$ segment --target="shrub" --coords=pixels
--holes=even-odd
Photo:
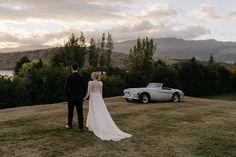
[[[113,76],[108,76],[104,75],[103,77],[102,75],[103,89],[103,95],[104,97],[108,97],[122,95],[123,93],[122,94],[124,87],[124,80],[120,79],[119,77]]]
[[[154,67],[152,75],[152,79],[151,81],[153,82],[164,83],[164,86],[168,86],[174,88],[179,88],[180,86],[179,79],[178,81],[177,73],[174,68],[175,67],[167,65],[161,61],[159,61],[154,64]]]

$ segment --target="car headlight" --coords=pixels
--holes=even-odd
[[[139,95],[139,92],[135,91],[133,92],[132,93],[132,94]]]

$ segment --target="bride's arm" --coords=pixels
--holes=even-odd
[[[89,95],[90,95],[91,87],[91,82],[89,80],[88,84],[87,93],[85,97],[84,96],[84,100],[88,99]]]

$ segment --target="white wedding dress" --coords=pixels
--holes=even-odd
[[[89,101],[89,109],[87,118],[86,127],[88,127],[89,131],[93,131],[95,135],[101,139],[102,140],[108,140],[119,141],[122,139],[128,138],[132,136],[132,135],[126,133],[120,130],[116,125],[112,119],[108,111],[103,99],[102,94],[102,85],[103,85],[101,81],[89,81],[88,86],[88,90],[87,95],[86,97],[90,96]]]

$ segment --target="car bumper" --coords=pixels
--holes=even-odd
[[[139,95],[135,94],[124,94],[123,98],[130,100],[139,100]]]

